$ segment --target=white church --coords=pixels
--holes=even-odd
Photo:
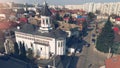
[[[52,21],[51,17],[52,13],[50,11],[46,2],[45,2],[42,8],[41,13],[41,21],[40,26],[38,26],[28,23],[26,23],[22,26],[16,28],[15,31],[15,36],[16,42],[17,42],[19,47],[20,47],[20,43],[24,44],[26,51],[30,48],[30,50],[31,48],[34,54],[34,56],[38,56],[42,59],[48,59],[53,56],[58,55],[65,55],[66,53],[66,41],[67,33],[60,29],[54,29],[52,26]]]

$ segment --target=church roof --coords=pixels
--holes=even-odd
[[[52,14],[48,7],[47,3],[45,2],[41,10],[41,15],[46,16],[51,16]]]
[[[64,38],[67,37],[67,33],[63,31],[60,29],[55,29],[57,30],[52,30],[47,33],[45,32],[46,33],[42,33],[38,31],[37,30],[35,34],[37,35],[49,37],[53,38],[57,38],[58,39],[62,37]]]
[[[35,26],[29,23],[25,23],[24,25],[20,27],[21,29],[20,30],[21,32],[30,33],[34,32],[36,28]]]
[[[42,36],[46,37],[57,38],[57,39],[62,37],[63,38],[67,37],[67,33],[64,31],[60,29],[54,29],[48,32],[42,33],[39,31],[39,27],[35,25],[27,23],[26,22],[23,26],[22,25],[20,29],[16,29],[15,27],[15,31],[26,33],[36,35]]]

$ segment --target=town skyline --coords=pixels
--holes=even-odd
[[[105,3],[116,2],[120,2],[117,0],[103,0],[105,1],[97,0],[82,0],[84,1],[78,0],[77,1],[71,0],[64,0],[66,1],[62,0],[59,1],[55,0],[50,1],[52,0],[11,0],[12,1],[6,0],[1,0],[0,2],[2,3],[9,2],[22,3],[28,3],[33,4],[37,3],[42,4],[43,2],[44,1],[48,1],[46,2],[50,4],[48,5],[77,5],[87,3],[92,3],[90,2],[97,3]]]

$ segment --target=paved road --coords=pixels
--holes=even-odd
[[[77,67],[75,68],[98,68],[102,65],[104,65],[104,61],[106,58],[106,56],[102,55],[95,51],[94,52],[95,45],[91,44],[91,46],[89,47],[83,47],[83,49],[82,53],[80,53],[78,62],[77,63]],[[83,39],[85,40],[89,43],[91,43],[91,34],[94,32],[92,31],[90,32],[88,32],[88,36],[87,36]]]
[[[94,32],[94,30],[90,31],[89,30],[88,35],[83,39],[92,45],[89,47],[87,47],[83,46],[82,53],[81,53],[74,55],[78,57],[73,57],[71,60],[70,64],[68,68],[98,68],[103,65],[104,65],[104,61],[106,58],[106,54],[105,54],[95,51],[95,45],[91,43],[92,36],[91,38],[91,36]],[[80,47],[79,45],[78,48]]]

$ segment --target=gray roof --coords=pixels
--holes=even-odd
[[[45,3],[42,8],[41,11],[41,15],[46,16],[51,16],[52,14],[48,7],[47,3],[45,1]]]
[[[67,37],[67,33],[64,31],[60,29],[55,29],[51,30],[48,32],[41,33],[39,30],[39,27],[35,25],[28,23],[25,24],[24,23],[22,27],[21,25],[21,29],[16,29],[15,27],[15,31],[26,33],[36,35],[48,37],[55,38],[59,39],[57,38],[66,38]]]

